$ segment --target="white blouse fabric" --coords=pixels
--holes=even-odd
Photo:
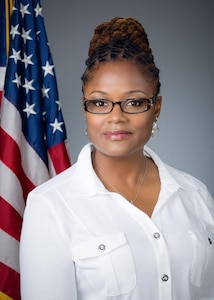
[[[158,201],[151,218],[120,195],[106,190],[92,168],[91,157],[92,145],[88,144],[81,151],[77,163],[59,175],[33,190],[29,195],[25,212],[20,247],[21,290],[22,300],[152,300],[214,300],[214,201],[203,183],[191,176],[168,166],[151,150],[145,146],[146,152],[150,155],[158,167],[161,181],[161,189]]]

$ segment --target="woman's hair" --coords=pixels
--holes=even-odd
[[[122,60],[128,60],[136,63],[144,67],[144,74],[146,70],[147,78],[157,82],[157,95],[160,90],[159,71],[154,62],[152,51],[150,47],[146,32],[140,23],[136,19],[132,18],[116,17],[107,22],[103,22],[94,29],[94,34],[90,42],[90,45],[86,62],[86,69],[81,78],[83,83],[83,85],[89,81],[93,70],[101,63],[113,60],[115,61]]]

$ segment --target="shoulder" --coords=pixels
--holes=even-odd
[[[214,202],[208,190],[206,185],[200,180],[187,172],[178,169],[171,166],[170,166],[161,160],[159,156],[153,151],[150,148],[146,147],[145,150],[148,154],[153,160],[157,166],[159,171],[160,178],[163,184],[171,186],[176,186],[186,191],[186,192],[195,193],[199,195],[204,199],[212,199],[212,204],[211,202],[212,206]]]
[[[88,176],[87,175],[90,169],[91,159],[91,148],[90,143],[83,147],[80,153],[76,163],[75,163],[70,167],[59,174],[50,179],[33,189],[29,194],[27,199],[34,197],[34,196],[39,197],[43,197],[48,196],[48,198],[55,197],[55,194],[61,195],[65,195],[67,190],[68,191],[71,187],[73,191],[75,188],[80,188],[81,182],[84,181],[84,176]]]
[[[67,186],[68,186],[70,182],[71,182],[74,175],[75,174],[76,164],[72,165],[72,166],[48,180],[35,188],[29,193],[28,198],[32,195],[43,195],[47,193],[51,193],[51,191],[58,190],[62,190]]]

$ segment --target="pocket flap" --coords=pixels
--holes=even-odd
[[[111,234],[92,238],[87,241],[81,243],[72,247],[72,252],[74,261],[82,259],[91,258],[100,256],[105,255],[127,243],[124,233],[119,233],[115,234]]]

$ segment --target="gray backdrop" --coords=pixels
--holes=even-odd
[[[213,119],[214,107],[213,91],[214,85],[214,16],[214,0],[200,0],[131,0],[110,0],[106,1],[96,0],[89,1],[85,0],[72,1],[60,0],[42,0],[42,5],[48,37],[55,65],[59,92],[64,117],[66,124],[69,145],[72,162],[74,163],[82,146],[88,141],[85,135],[85,124],[81,104],[81,82],[80,77],[84,70],[84,62],[87,57],[88,45],[96,25],[115,16],[135,17],[141,22],[147,31],[154,54],[156,63],[160,69],[160,73],[162,85],[161,92],[163,99],[162,111],[159,120],[160,133],[158,137],[152,138],[148,145],[160,155],[165,162],[177,168],[188,172],[200,179],[208,186],[210,191],[214,196],[214,161],[213,157],[214,149]]]

